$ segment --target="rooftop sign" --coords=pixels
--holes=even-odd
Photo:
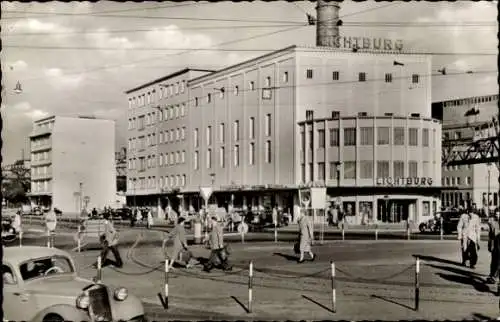
[[[394,40],[382,38],[355,37],[335,36],[327,40],[328,47],[329,46],[340,48],[359,49],[375,50],[394,51],[403,51],[403,40]]]

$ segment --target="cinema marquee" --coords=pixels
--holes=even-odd
[[[395,40],[379,38],[357,37],[351,37],[337,36],[329,39],[328,46],[340,48],[347,48],[351,49],[353,48],[371,50],[378,50],[393,51],[391,50],[402,51],[403,49],[403,40]]]
[[[385,177],[383,178],[377,178],[376,182],[377,186],[432,186],[433,181],[431,177],[415,177],[399,178]]]

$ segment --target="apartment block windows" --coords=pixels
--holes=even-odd
[[[429,129],[423,129],[422,132],[422,144],[424,147],[428,147],[429,145]]]
[[[206,140],[207,146],[210,146],[212,143],[212,127],[210,126],[208,126],[206,132]]]
[[[356,128],[345,128],[344,131],[344,146],[355,146],[356,144]]]
[[[403,178],[404,176],[404,162],[402,161],[394,161],[393,164],[393,170],[394,174],[393,177],[396,178]]]
[[[325,148],[325,130],[323,129],[319,129],[318,132],[318,148]]]
[[[318,165],[318,174],[317,179],[320,181],[325,181],[325,163],[323,162],[319,162]]]
[[[337,129],[330,129],[330,146],[339,146],[339,130]]]
[[[240,163],[240,152],[239,145],[235,145],[234,147],[233,156],[233,163],[235,167],[238,167]]]
[[[195,170],[198,170],[199,168],[199,151],[195,151],[194,153],[193,162],[193,166]]]
[[[219,95],[220,99],[224,99],[225,90],[223,86],[222,88],[219,89]]]
[[[360,72],[358,75],[358,81],[361,82],[365,82],[366,80],[366,73],[364,72]]]
[[[239,122],[237,119],[233,124],[233,140],[235,141],[239,141],[240,135],[240,129]]]
[[[378,127],[377,130],[377,144],[380,145],[388,145],[390,142],[390,128],[388,127]]]
[[[403,127],[395,127],[394,130],[394,145],[404,145],[405,143],[405,132]]]
[[[185,151],[182,151],[181,154],[181,159],[180,161],[183,165],[185,162]]]
[[[356,179],[356,162],[354,161],[347,161],[343,163],[344,177],[344,179]]]
[[[390,176],[389,171],[389,161],[377,161],[377,178],[386,178]]]
[[[255,161],[255,142],[254,144],[253,142],[249,144],[249,165],[254,165]]]
[[[208,93],[207,96],[207,103],[211,103],[211,99],[212,99],[211,93]]]
[[[332,80],[336,81],[339,80],[339,71],[333,71],[332,74]]]
[[[289,77],[289,76],[288,72],[284,72],[283,74],[283,78],[282,82],[284,83],[288,83]]]
[[[235,86],[234,91],[234,95],[237,96],[239,95],[239,86]]]
[[[373,127],[361,127],[360,130],[361,133],[359,134],[361,135],[360,142],[361,145],[367,145],[372,146],[373,144],[374,139],[373,138],[374,134],[374,130]]]
[[[414,84],[419,83],[419,75],[417,74],[413,74],[412,77],[412,83]]]
[[[254,117],[250,117],[249,122],[249,139],[255,139],[255,119]]]
[[[181,110],[180,109],[181,113],[181,117],[184,117],[186,114],[185,110],[186,108],[186,104],[184,103],[180,106]]]
[[[221,168],[224,168],[225,166],[225,149],[224,147],[220,147],[219,152],[219,160],[220,164],[219,162]]]
[[[207,150],[206,159],[206,165],[207,169],[210,169],[212,166],[212,150],[210,149]]]
[[[225,125],[224,123],[220,123],[219,126],[219,142],[223,144],[225,141]]]
[[[255,83],[254,81],[250,81],[249,83],[249,87],[250,91],[256,90],[255,89]]]
[[[313,77],[313,70],[311,69],[307,69],[306,72],[306,78],[308,79],[312,79]]]
[[[270,86],[271,88],[271,77],[266,77],[265,82],[265,87],[269,88]]]
[[[194,147],[197,148],[199,147],[199,131],[197,127],[195,130],[194,128],[193,137],[194,141],[193,144],[194,142]]]
[[[185,138],[185,129],[187,128],[183,127],[181,129],[181,140],[184,140]]]
[[[272,126],[272,121],[271,114],[266,114],[265,121],[265,136],[271,136]]]
[[[199,106],[199,98],[197,97],[195,97],[195,106]]]
[[[387,83],[391,83],[392,81],[392,74],[390,73],[386,73],[385,76],[385,82]]]
[[[271,163],[272,159],[271,141],[267,140],[265,146],[265,162],[267,163]]]
[[[412,146],[417,146],[418,144],[418,129],[416,128],[409,128],[409,145]]]
[[[373,161],[363,160],[365,161],[360,161],[360,178],[363,179],[373,179]]]
[[[408,176],[411,177],[418,177],[418,163],[415,161],[409,161],[409,172]]]

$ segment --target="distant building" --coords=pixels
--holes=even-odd
[[[493,127],[480,127],[498,116],[498,103],[499,95],[484,95],[486,96],[465,97],[432,103],[433,117],[442,121],[443,141],[463,143],[471,142],[480,138],[498,135]],[[497,166],[493,164],[475,164],[473,165],[464,165],[444,166],[442,170],[442,186],[446,188],[442,192],[441,197],[443,206],[448,207],[468,206],[475,203],[478,209],[482,209],[486,212],[488,201],[488,185],[489,187],[489,203],[491,208],[500,206],[498,193],[499,189],[498,179],[499,175]]]
[[[115,121],[85,117],[52,116],[34,122],[33,130],[30,136],[31,150],[31,189],[30,198],[32,203],[42,206],[55,207],[65,212],[78,212],[82,206],[101,208],[105,206],[112,206],[116,201],[115,136]]]

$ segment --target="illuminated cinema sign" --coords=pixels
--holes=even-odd
[[[399,178],[385,177],[383,178],[377,178],[376,183],[379,186],[431,186],[434,180],[430,177],[415,177]]]
[[[403,50],[403,40],[395,40],[379,38],[357,37],[351,37],[337,36],[329,39],[328,40],[327,46],[335,47],[340,48],[347,48],[352,49],[352,48],[372,50],[401,51]]]

